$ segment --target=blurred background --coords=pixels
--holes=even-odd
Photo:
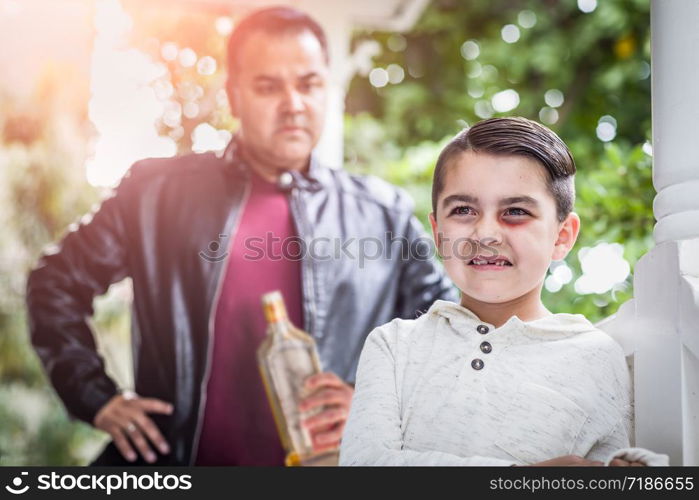
[[[578,166],[576,210],[582,218],[582,231],[575,249],[564,262],[553,263],[545,282],[544,301],[553,312],[583,313],[593,322],[606,318],[631,296],[635,262],[652,246],[654,188],[651,181],[649,0],[430,0],[410,28],[399,31],[354,30],[349,49],[360,58],[345,97],[344,132],[344,167],[353,172],[376,175],[407,189],[415,199],[417,216],[427,227],[432,169],[440,148],[462,128],[491,116],[520,115],[548,124],[570,146]],[[226,39],[240,15],[223,0],[0,0],[0,292],[0,465],[82,465],[89,462],[105,444],[105,435],[69,418],[50,387],[28,340],[24,302],[25,277],[45,246],[59,239],[71,224],[95,207],[137,158],[223,149],[237,125],[229,114],[224,89]],[[129,334],[131,286],[127,278],[96,301],[93,328],[110,373],[122,387],[131,387]]]

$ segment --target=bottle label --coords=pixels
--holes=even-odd
[[[312,453],[312,443],[308,430],[301,426],[301,420],[311,415],[299,413],[298,404],[306,395],[303,390],[303,383],[306,378],[317,372],[309,346],[301,342],[288,341],[270,354],[269,365],[272,382],[288,427],[289,437],[292,443],[293,448],[303,455]]]

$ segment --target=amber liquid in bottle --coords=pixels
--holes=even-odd
[[[325,451],[318,453],[314,452],[309,431],[300,424],[302,420],[323,410],[315,407],[311,412],[300,413],[299,402],[308,395],[302,386],[306,378],[322,371],[314,339],[307,333],[297,328],[289,321],[283,299],[280,292],[276,291],[263,295],[262,300],[264,313],[268,324],[267,336],[258,349],[257,354],[259,367],[281,441],[286,453],[286,466],[307,465],[337,465],[338,450]]]

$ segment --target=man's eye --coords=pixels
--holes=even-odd
[[[507,211],[508,214],[514,215],[518,216],[529,215],[529,214],[526,210],[519,208],[509,208]]]
[[[266,95],[274,92],[275,88],[273,85],[258,85],[255,89],[258,94]]]
[[[308,81],[304,81],[299,84],[299,91],[305,93],[311,92],[313,90],[321,86],[320,81],[316,80],[306,80]]]
[[[467,206],[459,206],[457,207],[453,208],[449,215],[468,215],[470,210],[472,210],[471,207]]]

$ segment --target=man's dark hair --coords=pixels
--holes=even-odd
[[[310,31],[318,40],[323,51],[326,63],[329,63],[329,55],[326,36],[320,25],[313,19],[305,13],[290,7],[279,6],[257,10],[243,19],[235,28],[228,40],[227,52],[228,86],[230,87],[239,69],[239,61],[242,48],[245,42],[253,33],[262,32],[273,36]]]
[[[554,132],[539,123],[520,117],[507,117],[484,120],[460,132],[441,152],[434,171],[432,191],[432,211],[437,214],[437,200],[444,187],[444,182],[449,161],[457,155],[468,151],[498,155],[509,155],[530,157],[542,164],[547,172],[547,186],[556,203],[558,221],[562,222],[573,209],[575,198],[574,176],[576,171],[574,160],[567,146]]]

